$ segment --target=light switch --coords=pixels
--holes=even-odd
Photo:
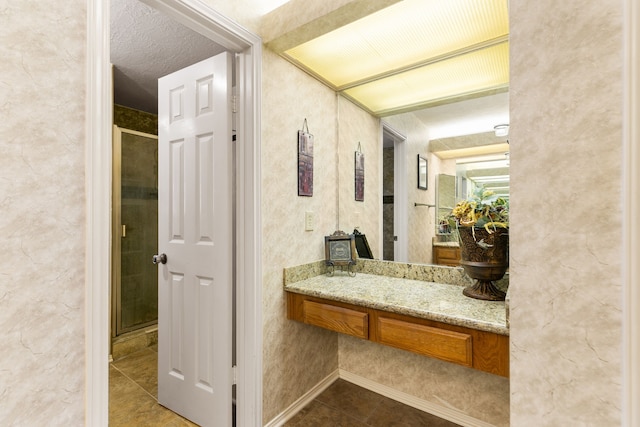
[[[306,212],[305,213],[305,231],[312,231],[314,228],[314,213],[309,211],[308,211]]]

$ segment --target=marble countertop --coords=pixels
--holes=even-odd
[[[462,293],[462,286],[359,273],[353,278],[344,273],[337,273],[333,276],[319,275],[291,283],[286,283],[284,289],[287,291],[392,312],[505,335],[509,334],[507,323],[505,302],[482,301],[466,297]]]

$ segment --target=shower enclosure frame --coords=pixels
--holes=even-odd
[[[122,219],[122,134],[128,134],[156,140],[157,145],[158,135],[151,134],[124,128],[114,125],[113,129],[112,176],[112,212],[111,277],[111,337],[114,338],[119,335],[148,327],[157,324],[157,314],[155,320],[137,324],[132,327],[122,327],[122,239],[126,233],[123,228]],[[148,262],[151,263],[151,257]],[[157,245],[157,241],[153,243]]]

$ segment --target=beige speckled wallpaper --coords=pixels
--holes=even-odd
[[[340,173],[339,184],[340,203],[339,228],[348,233],[352,233],[355,227],[359,227],[359,231],[365,234],[374,258],[380,258],[380,229],[382,201],[381,191],[382,169],[381,161],[382,151],[382,144],[379,119],[370,115],[344,98],[339,97],[339,143],[338,158]],[[355,201],[355,190],[354,155],[359,146],[364,156],[365,174],[364,201]]]
[[[151,134],[156,135],[158,134],[158,119],[157,115],[129,108],[114,104],[113,119],[114,124],[122,128],[128,129]]]
[[[334,92],[266,49],[263,56],[262,156],[263,280],[263,340],[265,344],[263,354],[263,418],[266,423],[337,368],[337,337],[333,333],[287,320],[283,284],[283,268],[302,264],[324,258],[324,236],[334,231],[336,222],[336,98]],[[297,130],[301,128],[306,117],[310,133],[314,134],[314,173],[312,198],[297,196]],[[305,231],[304,216],[307,211],[315,215],[314,231]]]
[[[601,1],[583,2],[530,1],[512,0],[510,4],[510,50],[511,82],[510,86],[511,206],[510,252],[511,374],[511,422],[512,426],[533,425],[558,426],[621,426],[622,332],[621,270],[622,240],[621,209],[622,161],[622,113],[623,39],[622,2]]]
[[[84,335],[85,176],[84,161],[85,67],[86,1],[70,0],[62,2],[4,2],[0,16],[0,47],[2,59],[0,70],[0,93],[2,116],[0,125],[0,230],[2,253],[0,260],[0,327],[3,339],[0,349],[0,425],[32,426],[41,425],[58,425],[79,426],[84,424]]]
[[[427,357],[348,336],[340,335],[339,339],[340,351],[339,361],[341,369],[441,406],[457,410],[467,415],[499,427],[509,427],[509,379]]]

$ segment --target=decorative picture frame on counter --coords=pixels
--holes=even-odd
[[[428,190],[428,166],[427,159],[419,154],[417,156],[417,189]]]
[[[338,230],[329,236],[325,236],[325,256],[326,264],[329,268],[329,276],[333,275],[336,266],[342,269],[346,267],[350,275],[355,276],[355,272],[352,271],[352,266],[356,265],[356,260],[357,254],[355,244],[355,238],[353,234],[349,235],[342,231]]]

